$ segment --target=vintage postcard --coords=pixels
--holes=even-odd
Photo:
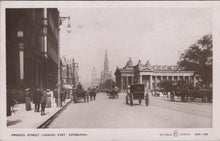
[[[73,2],[61,1],[3,2],[1,3],[1,46],[0,50],[1,56],[0,63],[1,83],[1,125],[0,140],[128,140],[220,140],[220,134],[220,100],[219,90],[220,79],[219,71],[220,33],[220,2],[192,1],[184,2],[166,1],[162,2],[138,1],[77,1]]]

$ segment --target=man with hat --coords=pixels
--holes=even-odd
[[[32,110],[31,109],[31,95],[30,88],[26,88],[25,91],[25,103],[26,111]]]

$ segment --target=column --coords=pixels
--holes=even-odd
[[[179,81],[179,76],[177,76],[177,81]]]
[[[135,83],[134,82],[134,77],[132,75],[131,80],[131,84]]]
[[[139,78],[139,83],[142,84],[142,75],[140,75]]]
[[[150,75],[150,82],[149,87],[150,85],[150,91],[152,88],[152,75]]]
[[[128,76],[126,76],[126,89],[128,85],[129,84],[128,81]]]
[[[174,81],[174,76],[171,76],[171,80]]]
[[[120,79],[120,89],[123,89],[123,76],[121,76]]]
[[[193,76],[193,86],[196,87],[196,76]]]
[[[155,89],[157,89],[157,76],[155,76]]]

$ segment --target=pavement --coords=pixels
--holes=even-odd
[[[48,128],[212,128],[212,103],[208,103],[194,102],[184,103],[179,101],[171,102],[168,98],[164,97],[154,97],[150,96],[150,103],[147,107],[144,102],[140,105],[138,105],[138,101],[134,101],[134,106],[126,105],[125,100],[125,93],[119,93],[119,99],[109,99],[106,94],[102,93],[98,93],[96,97],[96,101],[91,101],[88,103],[83,102],[74,104],[74,103],[69,104],[67,108],[55,119],[51,122]]]
[[[61,110],[68,104],[70,103],[71,99],[66,99],[62,107],[57,107],[55,101],[55,99],[52,99],[51,104],[51,108],[45,108],[45,111],[46,115],[41,116],[41,112],[34,112],[34,105],[35,104],[31,103],[31,108],[33,108],[29,111],[26,111],[25,108],[25,104],[16,104],[13,109],[14,109],[15,113],[12,112],[12,115],[7,117],[7,124],[8,128],[37,128],[50,119]]]

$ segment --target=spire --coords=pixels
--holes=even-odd
[[[138,63],[138,65],[141,65],[141,60],[139,60]]]
[[[98,82],[97,75],[95,67],[93,67],[92,74],[92,78],[91,82],[92,86],[98,85]]]
[[[105,54],[104,64],[103,77],[103,81],[107,80],[108,78],[109,80],[109,64],[107,51],[106,49]]]
[[[150,63],[149,60],[147,60],[146,65],[147,67],[152,65]]]
[[[96,71],[95,67],[93,67],[92,74],[93,76],[96,75]]]
[[[151,65],[148,59],[146,63],[146,68],[149,69],[151,69]]]
[[[127,66],[132,66],[133,65],[131,57],[129,57],[129,61],[127,62]]]

